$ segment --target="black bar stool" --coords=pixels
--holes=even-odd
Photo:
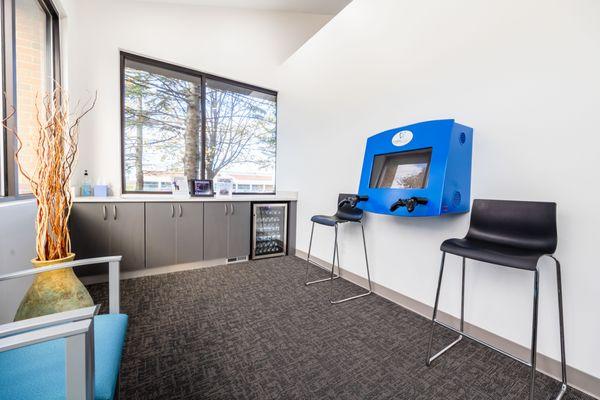
[[[309,277],[309,265],[307,265],[306,273],[305,286],[327,281],[331,281],[330,294],[330,304],[337,304],[369,295],[372,291],[367,252],[364,229],[362,222],[363,211],[356,206],[356,203],[367,199],[357,195],[349,194],[339,194],[338,199],[338,208],[336,213],[332,216],[320,215],[316,215],[311,218],[312,226],[307,261],[308,262],[320,267],[320,265],[310,260],[311,249],[315,223],[321,225],[334,227],[335,231],[335,235],[331,275],[329,278],[320,279],[312,281],[308,281]],[[338,242],[338,225],[348,222],[360,223],[361,227],[365,258],[368,282],[369,288],[368,292],[338,300],[333,300],[333,280],[340,278],[340,272]],[[337,264],[338,274],[336,275],[334,271],[336,260],[337,256]]]
[[[567,389],[567,380],[565,354],[563,309],[561,279],[561,265],[553,254],[557,246],[556,203],[490,200],[474,200],[469,230],[465,238],[445,240],[441,245],[442,257],[434,308],[427,357],[427,365],[458,343],[463,337],[467,337],[531,367],[529,400],[533,400],[536,365],[539,279],[538,260],[545,255],[554,259],[556,267],[561,355],[561,367],[562,383],[561,388],[554,400],[561,400]],[[516,268],[534,272],[533,299],[533,312],[530,362],[518,358],[464,333],[465,258],[477,260],[502,266]],[[462,256],[462,281],[460,330],[436,320],[446,253]],[[436,323],[459,334],[458,339],[431,357],[431,352],[434,330]]]

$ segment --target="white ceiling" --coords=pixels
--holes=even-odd
[[[336,15],[340,11],[353,0],[137,0],[140,1],[147,1],[159,3],[164,3],[183,4],[205,6],[239,8],[278,11],[297,12],[316,14]]]

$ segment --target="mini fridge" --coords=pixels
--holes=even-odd
[[[258,259],[285,255],[287,247],[287,223],[288,207],[287,203],[253,203],[252,246],[252,259]]]

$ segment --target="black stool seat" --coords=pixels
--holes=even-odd
[[[533,271],[536,269],[538,260],[546,254],[534,250],[521,248],[468,238],[460,239],[455,238],[444,241],[441,246],[441,251],[468,258],[499,265]]]
[[[535,271],[540,257],[553,254],[557,245],[556,220],[556,203],[495,200],[488,200],[476,199],[473,204],[470,227],[465,238],[461,239],[449,239],[443,242],[441,246],[442,251],[460,256],[503,266]]]
[[[316,215],[311,218],[311,221],[315,223],[327,226],[334,226],[339,223],[350,222],[361,222],[363,216],[363,212],[360,208],[347,204],[339,206],[340,202],[345,199],[353,195],[345,194],[340,194],[338,197],[338,208],[335,214],[330,216],[326,215]]]
[[[346,222],[351,221],[357,222],[361,220],[361,218],[359,218],[352,220],[340,218],[339,216],[335,215],[331,216],[323,215],[316,215],[311,218],[311,221],[316,223],[319,224],[329,226],[334,226],[338,223],[342,223]]]

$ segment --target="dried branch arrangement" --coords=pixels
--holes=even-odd
[[[69,102],[66,94],[58,84],[54,92],[45,94],[40,103],[36,95],[35,107],[36,115],[36,141],[34,145],[36,164],[32,171],[27,170],[20,157],[20,153],[23,148],[22,138],[17,131],[8,127],[5,122],[13,116],[14,112],[4,120],[4,126],[15,135],[17,146],[15,154],[16,162],[21,173],[30,183],[31,190],[37,201],[36,236],[36,253],[39,261],[55,260],[66,257],[71,253],[71,244],[68,225],[73,199],[70,189],[70,181],[77,157],[79,126],[81,119],[96,106],[97,93],[87,105],[76,104],[74,114],[69,115]]]

